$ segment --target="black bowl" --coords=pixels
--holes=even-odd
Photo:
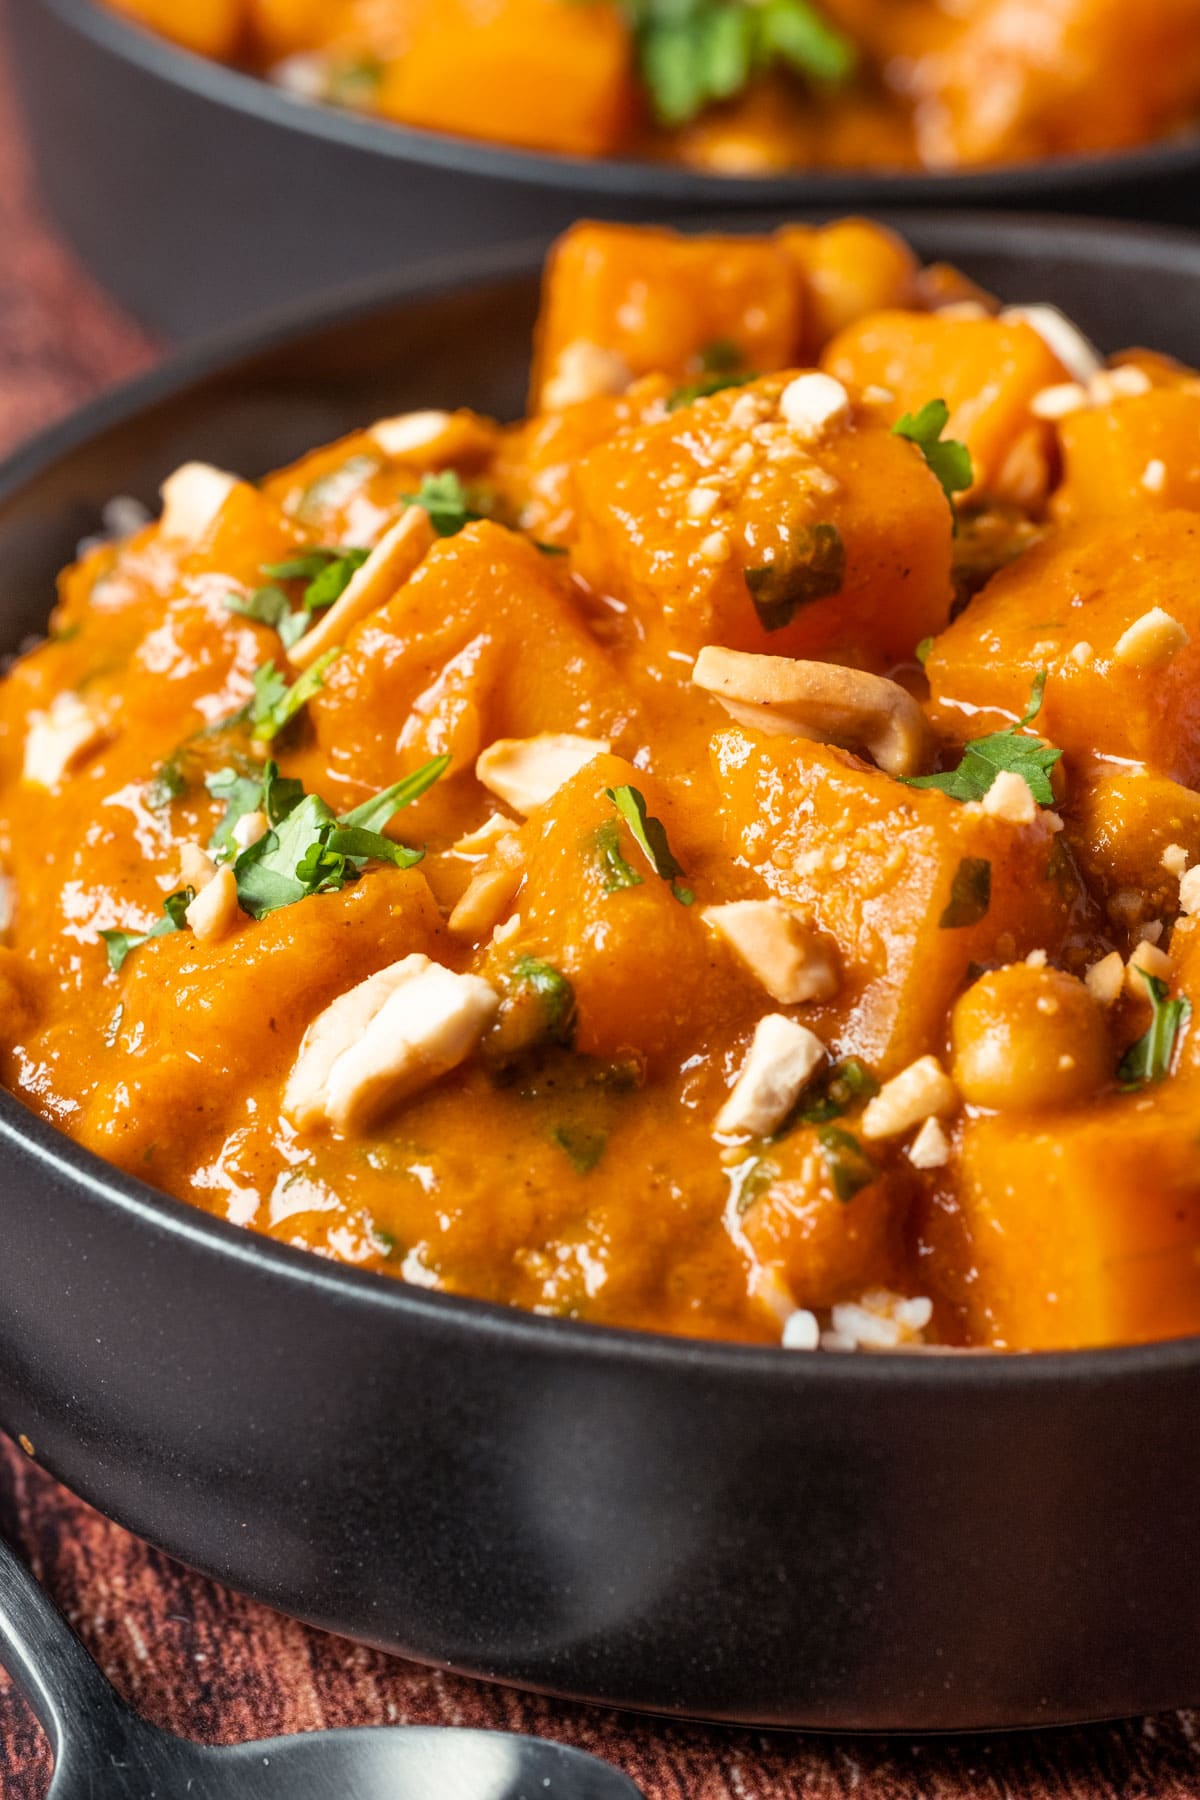
[[[443,1666],[574,1697],[708,1718],[825,1728],[935,1730],[1043,1724],[1162,1709],[1200,1698],[1197,1518],[1200,1513],[1200,1339],[1086,1354],[812,1356],[591,1328],[444,1297],[324,1262],[220,1223],[114,1172],[1,1095],[0,1422],[60,1479],[126,1525],[215,1577],[305,1619]],[[518,409],[536,293],[536,257],[522,250],[482,253],[451,266],[191,353],[45,436],[0,473],[0,617],[7,646],[44,623],[56,569],[114,491],[151,499],[161,474],[194,453],[252,474],[390,409],[463,402],[508,413]],[[1143,339],[1200,362],[1200,243],[1157,232],[969,217],[897,221],[925,256],[951,258],[1001,295],[1058,301],[1107,346]]]
[[[1200,134],[1113,156],[1064,159],[960,175],[806,172],[747,180],[709,176],[667,165],[538,155],[404,128],[302,102],[262,82],[179,51],[85,0],[14,0],[9,11],[21,95],[46,197],[67,235],[114,294],[146,323],[183,336],[365,276],[406,270],[420,257],[559,232],[580,215],[645,220],[702,209],[824,211],[913,206],[1051,207],[1190,222],[1199,218]]]

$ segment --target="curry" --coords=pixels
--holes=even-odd
[[[753,240],[581,223],[554,250],[546,274],[528,420],[505,426],[466,410],[388,416],[256,483],[199,463],[169,476],[158,521],[90,548],[63,576],[49,637],[0,682],[0,1073],[25,1104],[120,1169],[253,1231],[413,1283],[575,1319],[802,1347],[1071,1347],[1158,1338],[1200,1329],[1200,1050],[1189,1003],[1200,975],[1200,376],[1149,350],[1106,361],[1050,306],[1004,307],[870,223],[853,220]]]
[[[1117,0],[365,0],[107,0],[109,4],[195,52],[260,72],[306,98],[352,108],[403,124],[585,158],[631,154],[666,158],[718,173],[742,177],[802,167],[950,170],[1128,148],[1192,127],[1200,105],[1200,0],[1156,0],[1138,7]]]

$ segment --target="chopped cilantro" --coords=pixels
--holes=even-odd
[[[565,1124],[554,1128],[551,1134],[553,1142],[562,1150],[578,1174],[585,1175],[591,1172],[604,1154],[607,1141],[607,1133],[597,1130],[589,1130]]]
[[[694,902],[694,893],[679,881],[685,872],[671,851],[665,828],[660,820],[648,814],[645,800],[640,790],[630,785],[604,790],[625,821],[638,845],[656,873],[663,879],[672,882],[672,891],[681,904],[690,905]]]
[[[981,801],[1001,771],[1018,773],[1025,779],[1039,805],[1049,807],[1055,803],[1049,775],[1063,753],[1040,738],[1019,735],[1022,729],[1034,721],[1041,710],[1046,682],[1046,670],[1041,670],[1034,679],[1027,709],[1018,724],[967,743],[959,767],[935,775],[901,778],[914,787],[935,789],[962,801]]]
[[[619,827],[615,819],[603,822],[586,842],[594,855],[606,894],[643,884],[643,877],[631,868],[621,852]]]
[[[440,537],[454,536],[470,523],[486,516],[471,503],[479,498],[470,492],[455,471],[444,471],[439,473],[423,475],[419,492],[402,496],[409,504],[422,507],[427,513],[434,530]]]
[[[1165,981],[1144,971],[1141,976],[1154,1014],[1148,1031],[1127,1050],[1118,1068],[1117,1077],[1124,1089],[1131,1090],[1160,1081],[1170,1074],[1178,1036],[1190,1020],[1193,1007],[1186,997],[1168,998],[1169,989]]]
[[[570,1042],[574,1032],[576,1013],[575,993],[571,982],[560,970],[544,960],[530,956],[523,956],[514,963],[509,973],[509,981],[536,998],[543,1018],[544,1028],[539,1034],[542,1041]]]
[[[826,1125],[818,1133],[818,1138],[836,1198],[844,1204],[848,1203],[863,1189],[871,1184],[878,1175],[878,1167],[856,1137],[842,1128],[834,1125]]]
[[[1036,673],[1031,688],[1030,695],[1025,712],[1020,720],[1016,729],[1027,727],[1035,721],[1042,709],[1048,671],[1043,668]]]
[[[760,622],[768,633],[785,627],[803,605],[838,594],[844,584],[846,569],[846,547],[837,526],[827,523],[797,526],[788,530],[785,546],[771,563],[745,570],[743,575]]]
[[[146,790],[146,803],[153,811],[164,811],[173,801],[183,797],[190,785],[178,751],[160,763]]]
[[[989,911],[991,898],[991,863],[988,859],[970,857],[961,859],[953,877],[950,898],[937,923],[941,929],[960,929],[970,927],[980,922]]]
[[[731,1171],[731,1197],[735,1214],[740,1218],[744,1216],[781,1173],[779,1165],[767,1157],[752,1157],[736,1165]]]
[[[298,714],[304,706],[323,686],[325,672],[340,653],[340,646],[334,646],[313,662],[290,687],[271,661],[256,671],[254,678],[254,694],[250,715],[255,740],[271,742]]]
[[[839,85],[853,73],[857,59],[852,41],[835,29],[809,0],[623,0],[634,34],[637,67],[659,124],[674,127],[687,123],[712,103],[732,99],[744,90],[755,75],[778,63],[821,85]]]
[[[866,1101],[879,1091],[879,1082],[870,1070],[858,1058],[849,1058],[830,1067],[820,1082],[810,1087],[798,1109],[774,1135],[775,1141],[798,1125],[820,1125],[843,1116],[854,1108],[857,1103]]]
[[[152,939],[183,929],[186,923],[185,916],[187,908],[195,897],[195,890],[188,886],[171,894],[163,901],[164,917],[143,934],[132,934],[121,930],[107,929],[98,933],[106,946],[109,965],[113,973],[119,973],[130,954]]]
[[[926,636],[916,645],[915,658],[919,664],[924,667],[933,648],[934,640],[932,636]]]
[[[970,455],[965,445],[957,440],[941,438],[949,419],[949,408],[943,399],[930,400],[917,414],[906,413],[892,428],[892,434],[913,442],[920,450],[929,468],[941,485],[945,493],[957,526],[957,516],[954,506],[954,495],[970,488],[974,479]]]
[[[452,759],[447,753],[433,759],[411,774],[341,816],[342,826],[357,826],[376,831],[381,830],[396,813],[414,802],[433,786],[448,769]]]
[[[341,552],[325,553],[331,557],[322,569],[310,580],[303,593],[302,604],[307,613],[330,607],[339,599],[357,572],[369,558],[370,551],[366,549],[353,548]]]

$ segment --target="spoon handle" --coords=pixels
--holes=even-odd
[[[20,1687],[50,1737],[57,1758],[61,1756],[65,1741],[86,1725],[91,1735],[124,1719],[126,1710],[100,1671],[27,1568],[0,1537],[0,1662]]]

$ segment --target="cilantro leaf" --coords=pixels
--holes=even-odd
[[[211,797],[226,804],[226,812],[209,840],[209,848],[226,860],[236,858],[241,849],[234,835],[234,828],[242,818],[257,812],[264,812],[271,826],[277,824],[304,799],[303,783],[293,779],[281,777],[275,761],[268,761],[261,775],[249,774],[232,767],[223,768],[206,777],[206,785]]]
[[[514,963],[509,973],[509,981],[536,996],[544,1016],[545,1036],[556,1042],[568,1043],[573,1035],[576,1016],[576,999],[572,983],[559,969],[544,960],[531,956],[523,956]]]
[[[671,882],[674,895],[682,904],[689,905],[694,902],[694,894],[678,882],[685,872],[671,851],[665,828],[660,820],[648,814],[645,800],[640,790],[630,784],[604,790],[625,821],[639,847],[660,878]]]
[[[892,427],[892,434],[913,442],[920,450],[928,466],[941,485],[957,522],[954,506],[954,495],[970,488],[974,479],[970,455],[965,445],[957,440],[941,438],[949,419],[949,409],[943,398],[929,401],[917,414],[907,413]]]
[[[619,828],[616,820],[608,820],[601,824],[588,840],[588,846],[595,858],[606,895],[643,884],[643,877],[628,864],[621,851]]]
[[[928,776],[902,778],[908,786],[935,789],[962,801],[982,801],[1000,772],[1015,772],[1027,782],[1038,805],[1050,808],[1055,800],[1049,774],[1063,754],[1041,738],[1020,735],[1021,729],[1037,718],[1042,706],[1047,674],[1044,669],[1035,676],[1027,709],[1020,722],[1001,731],[968,742],[957,768]]]
[[[349,585],[355,574],[369,558],[370,550],[353,548],[336,554],[305,588],[302,598],[303,607],[307,613],[327,608],[335,603]]]
[[[1117,1078],[1124,1089],[1131,1090],[1160,1081],[1170,1074],[1178,1036],[1191,1019],[1192,1007],[1186,996],[1168,1000],[1169,990],[1166,981],[1142,971],[1142,978],[1153,1012],[1151,1024],[1146,1033],[1127,1050],[1118,1068]]]
[[[99,935],[106,945],[109,966],[113,973],[119,973],[130,954],[152,939],[183,929],[186,923],[186,910],[195,897],[195,890],[189,886],[167,896],[163,903],[164,917],[145,933],[133,934],[121,930],[111,929],[101,930]]]
[[[337,870],[314,866],[312,853],[323,850],[325,837],[336,821],[328,806],[316,795],[306,795],[300,804],[254,844],[241,852],[234,865],[240,907],[257,920],[329,885],[344,886],[345,860],[340,858]]]
[[[679,386],[669,395],[666,403],[668,412],[673,412],[698,400],[729,389],[743,386],[756,378],[753,372],[742,373],[718,372],[702,376],[692,382]]]
[[[601,1130],[591,1131],[578,1127],[564,1124],[554,1128],[551,1134],[552,1141],[562,1150],[578,1174],[585,1175],[593,1170],[603,1155],[607,1142],[607,1133]]]
[[[341,816],[340,823],[344,826],[358,826],[377,831],[382,829],[398,811],[413,803],[432,787],[448,769],[452,759],[448,753],[433,759],[411,774]]]
[[[846,1204],[876,1179],[879,1173],[878,1167],[860,1142],[853,1134],[838,1126],[828,1125],[818,1131],[818,1139],[837,1201]]]
[[[968,857],[960,861],[953,877],[950,898],[938,921],[939,929],[959,929],[968,928],[980,922],[990,910],[992,866],[989,859]]]
[[[256,589],[247,596],[231,593],[227,595],[225,603],[227,610],[273,629],[282,636],[289,629],[292,616],[290,601],[282,589],[275,586],[265,586]]]
[[[758,75],[778,63],[819,84],[836,86],[853,73],[857,60],[853,42],[835,29],[810,0],[624,0],[633,31],[638,70],[658,122],[669,127],[687,123],[712,103],[733,99]]]
[[[409,868],[422,860],[424,852],[398,844],[381,833],[358,825],[336,824],[325,839],[326,850],[352,862],[361,863],[372,859],[389,863],[400,868]]]
[[[472,506],[473,497],[454,470],[423,475],[419,492],[402,495],[408,504],[422,507],[427,513],[434,530],[439,536],[447,537],[455,535],[469,523],[482,519],[486,515]]]
[[[273,661],[261,667],[254,675],[254,694],[250,714],[254,738],[259,741],[271,742],[291,721],[324,684],[324,673],[340,653],[340,646],[333,646],[303,671],[295,682],[289,687]]]
[[[785,544],[772,563],[744,570],[744,579],[760,622],[768,633],[785,627],[801,607],[840,592],[844,584],[847,564],[845,545],[838,528],[829,522],[788,528]]]

